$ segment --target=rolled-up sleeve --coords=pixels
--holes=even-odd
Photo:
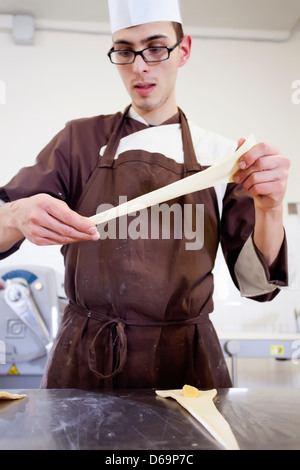
[[[272,294],[278,292],[278,289],[288,286],[288,265],[287,261],[288,257],[287,248],[287,241],[285,236],[275,267],[271,272],[262,254],[255,245],[253,240],[253,236],[250,236],[241,251],[234,268],[236,277],[241,295],[247,297],[252,297],[269,296],[273,298]]]

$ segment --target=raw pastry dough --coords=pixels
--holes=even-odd
[[[96,225],[107,222],[110,220],[129,214],[134,213],[141,210],[170,200],[175,198],[221,184],[233,181],[233,175],[239,170],[238,161],[241,156],[252,148],[256,143],[255,138],[252,134],[231,157],[224,159],[204,170],[175,182],[126,202],[117,206],[88,218]]]
[[[24,394],[12,394],[8,392],[6,392],[0,391],[0,400],[16,400],[21,399],[26,397],[26,395]]]
[[[239,450],[239,447],[234,435],[228,423],[214,405],[213,400],[217,394],[217,390],[199,391],[199,398],[191,397],[187,397],[183,396],[182,389],[176,390],[156,391],[157,395],[164,398],[173,398],[199,421],[219,443],[229,450]]]

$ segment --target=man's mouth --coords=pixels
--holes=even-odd
[[[145,96],[149,94],[154,89],[155,85],[152,83],[137,83],[134,87],[138,94],[142,95],[140,96]]]

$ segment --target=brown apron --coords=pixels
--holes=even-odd
[[[42,388],[79,388],[84,389],[107,388],[180,388],[186,383],[202,388],[231,387],[231,382],[219,342],[208,315],[212,310],[213,277],[212,272],[220,236],[220,225],[216,194],[213,188],[169,201],[168,205],[179,204],[184,212],[184,205],[204,204],[204,246],[198,250],[187,250],[184,232],[181,239],[174,237],[170,239],[143,237],[136,239],[126,236],[102,239],[97,242],[83,242],[62,247],[66,269],[65,288],[70,302],[66,309],[58,334],[51,352],[42,383]],[[128,200],[176,181],[202,169],[196,158],[187,120],[180,109],[179,114],[181,124],[184,156],[184,164],[180,164],[159,153],[151,153],[141,150],[126,151],[114,159],[123,131],[127,108],[115,129],[103,157],[99,157],[98,164],[90,178],[78,203],[76,210],[84,216],[94,215],[99,205],[104,203],[118,205],[120,196],[126,196]],[[134,221],[136,215],[127,217],[127,226]],[[115,220],[117,234],[122,220]],[[146,209],[151,227],[151,211]]]

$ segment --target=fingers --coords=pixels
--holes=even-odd
[[[37,245],[63,245],[76,242],[90,240],[94,241],[99,239],[99,235],[94,224],[86,218],[71,210],[67,204],[48,195],[43,194],[31,197],[20,202],[17,217],[17,222],[18,228],[28,240]]]
[[[57,204],[53,205],[44,212],[41,220],[40,218],[40,224],[44,229],[44,235],[47,239],[47,235],[52,239],[62,244],[70,243],[82,240],[99,240],[99,235],[96,228],[93,223],[86,218],[71,210],[63,204],[64,205]]]
[[[87,233],[81,230],[79,231],[69,225],[67,225],[53,218],[52,216],[46,215],[41,218],[39,224],[32,223],[30,229],[30,234],[27,238],[34,243],[38,245],[63,245],[80,241],[97,240],[99,239],[99,235],[97,231],[96,227],[92,227]]]
[[[247,152],[240,158],[239,163],[240,170],[234,175],[234,181],[238,184],[243,184],[243,189],[253,197],[269,196],[264,199],[270,208],[270,201],[273,201],[275,205],[283,199],[287,184],[288,173],[290,162],[286,157],[282,156],[277,148],[265,143],[261,143],[254,146],[251,150]],[[239,139],[239,146],[243,143],[244,139]]]
[[[262,143],[255,146],[240,158],[239,163],[240,170],[235,175],[233,180],[237,183],[246,183],[245,189],[249,189],[252,184],[271,181],[275,181],[279,179],[286,179],[290,163],[288,159],[282,156],[276,148],[266,144]]]
[[[279,156],[280,154],[279,150],[272,146],[268,144],[264,143],[260,143],[256,145],[251,149],[251,150],[247,152],[240,158],[239,163],[240,168],[244,170],[251,167],[253,165],[262,157],[271,156]],[[239,142],[240,143],[242,139],[240,139]]]
[[[256,160],[254,160],[252,164],[239,171],[235,176],[235,181],[239,183],[245,183],[245,189],[249,188],[251,184],[259,183],[265,181],[263,180],[272,181],[278,179],[280,175],[280,171],[276,171],[282,167],[276,156],[270,156],[268,157],[260,157]],[[246,163],[242,167],[249,164],[244,160],[240,163]],[[246,161],[249,162],[250,158]]]

